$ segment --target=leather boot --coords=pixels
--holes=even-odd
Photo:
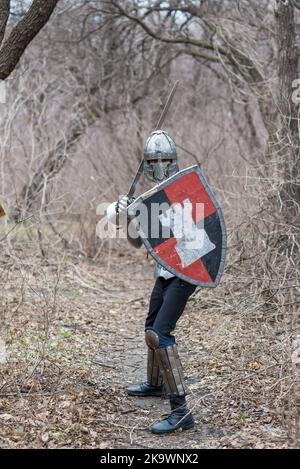
[[[160,434],[171,433],[179,429],[185,430],[190,429],[194,427],[194,420],[190,410],[188,408],[186,402],[185,396],[181,396],[172,395],[170,398],[171,414],[159,422],[151,426],[151,431],[156,434]]]
[[[163,386],[153,386],[146,382],[141,384],[128,387],[127,390],[128,395],[132,396],[143,397],[151,396],[158,397],[162,396],[164,394],[163,390]]]
[[[141,384],[128,387],[127,390],[128,395],[133,396],[137,396],[145,397],[150,396],[159,397],[165,394],[164,387],[163,388],[162,378],[157,361],[155,355],[154,350],[148,347],[147,368],[147,381]]]

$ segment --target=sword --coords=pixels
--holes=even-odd
[[[167,113],[169,109],[176,91],[179,81],[177,80],[173,86],[169,96],[163,109],[160,116],[155,128],[155,130],[156,130],[160,129],[165,119]],[[143,171],[144,161],[143,158],[139,166],[136,174],[127,194],[128,199],[132,199],[133,195],[134,194],[142,173]]]

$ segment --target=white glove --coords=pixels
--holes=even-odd
[[[117,206],[118,208],[119,214],[119,218],[122,218],[127,211],[127,206],[129,202],[129,200],[127,196],[122,196],[122,198],[118,201],[114,202],[107,207],[106,213],[107,219],[111,222],[115,224],[117,224]]]
[[[129,198],[126,196],[122,196],[122,197],[119,201],[119,214],[122,215],[126,213],[127,212],[127,208],[129,204]]]

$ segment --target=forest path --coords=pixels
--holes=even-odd
[[[101,431],[109,433],[104,440],[113,441],[113,447],[172,448],[197,448],[214,447],[218,445],[214,439],[225,435],[219,429],[202,422],[198,422],[198,406],[196,405],[194,412],[197,424],[195,429],[185,432],[179,432],[161,437],[152,434],[149,430],[149,426],[169,412],[169,404],[167,399],[129,397],[126,393],[126,386],[146,381],[146,349],[144,339],[144,322],[147,312],[149,299],[154,282],[153,275],[153,262],[147,259],[144,251],[134,251],[114,252],[109,269],[111,277],[105,281],[110,282],[108,293],[115,292],[115,296],[108,299],[106,311],[101,311],[96,334],[97,341],[100,345],[103,339],[104,345],[97,350],[95,363],[102,364],[98,370],[100,391],[105,394],[112,393],[119,403],[119,408],[111,415],[107,413],[108,425]],[[195,353],[187,347],[185,351],[182,347],[181,353],[182,361],[186,362],[187,354],[191,358]],[[188,304],[186,315],[191,310],[192,306]],[[192,384],[196,380],[191,377],[187,380]],[[190,324],[188,335],[194,326]],[[106,442],[102,441],[101,446],[106,447]]]

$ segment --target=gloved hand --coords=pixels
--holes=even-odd
[[[122,215],[126,213],[127,209],[128,206],[130,202],[129,203],[129,198],[126,196],[122,196],[122,197],[117,203],[117,209],[119,213],[119,215]]]
[[[120,221],[120,218],[124,220],[124,214],[125,216],[127,211],[127,207],[134,199],[133,197],[129,199],[127,196],[122,196],[121,199],[109,205],[106,211],[106,214],[109,221],[115,224],[117,224],[117,211],[119,214],[119,222],[123,223],[121,219]]]

